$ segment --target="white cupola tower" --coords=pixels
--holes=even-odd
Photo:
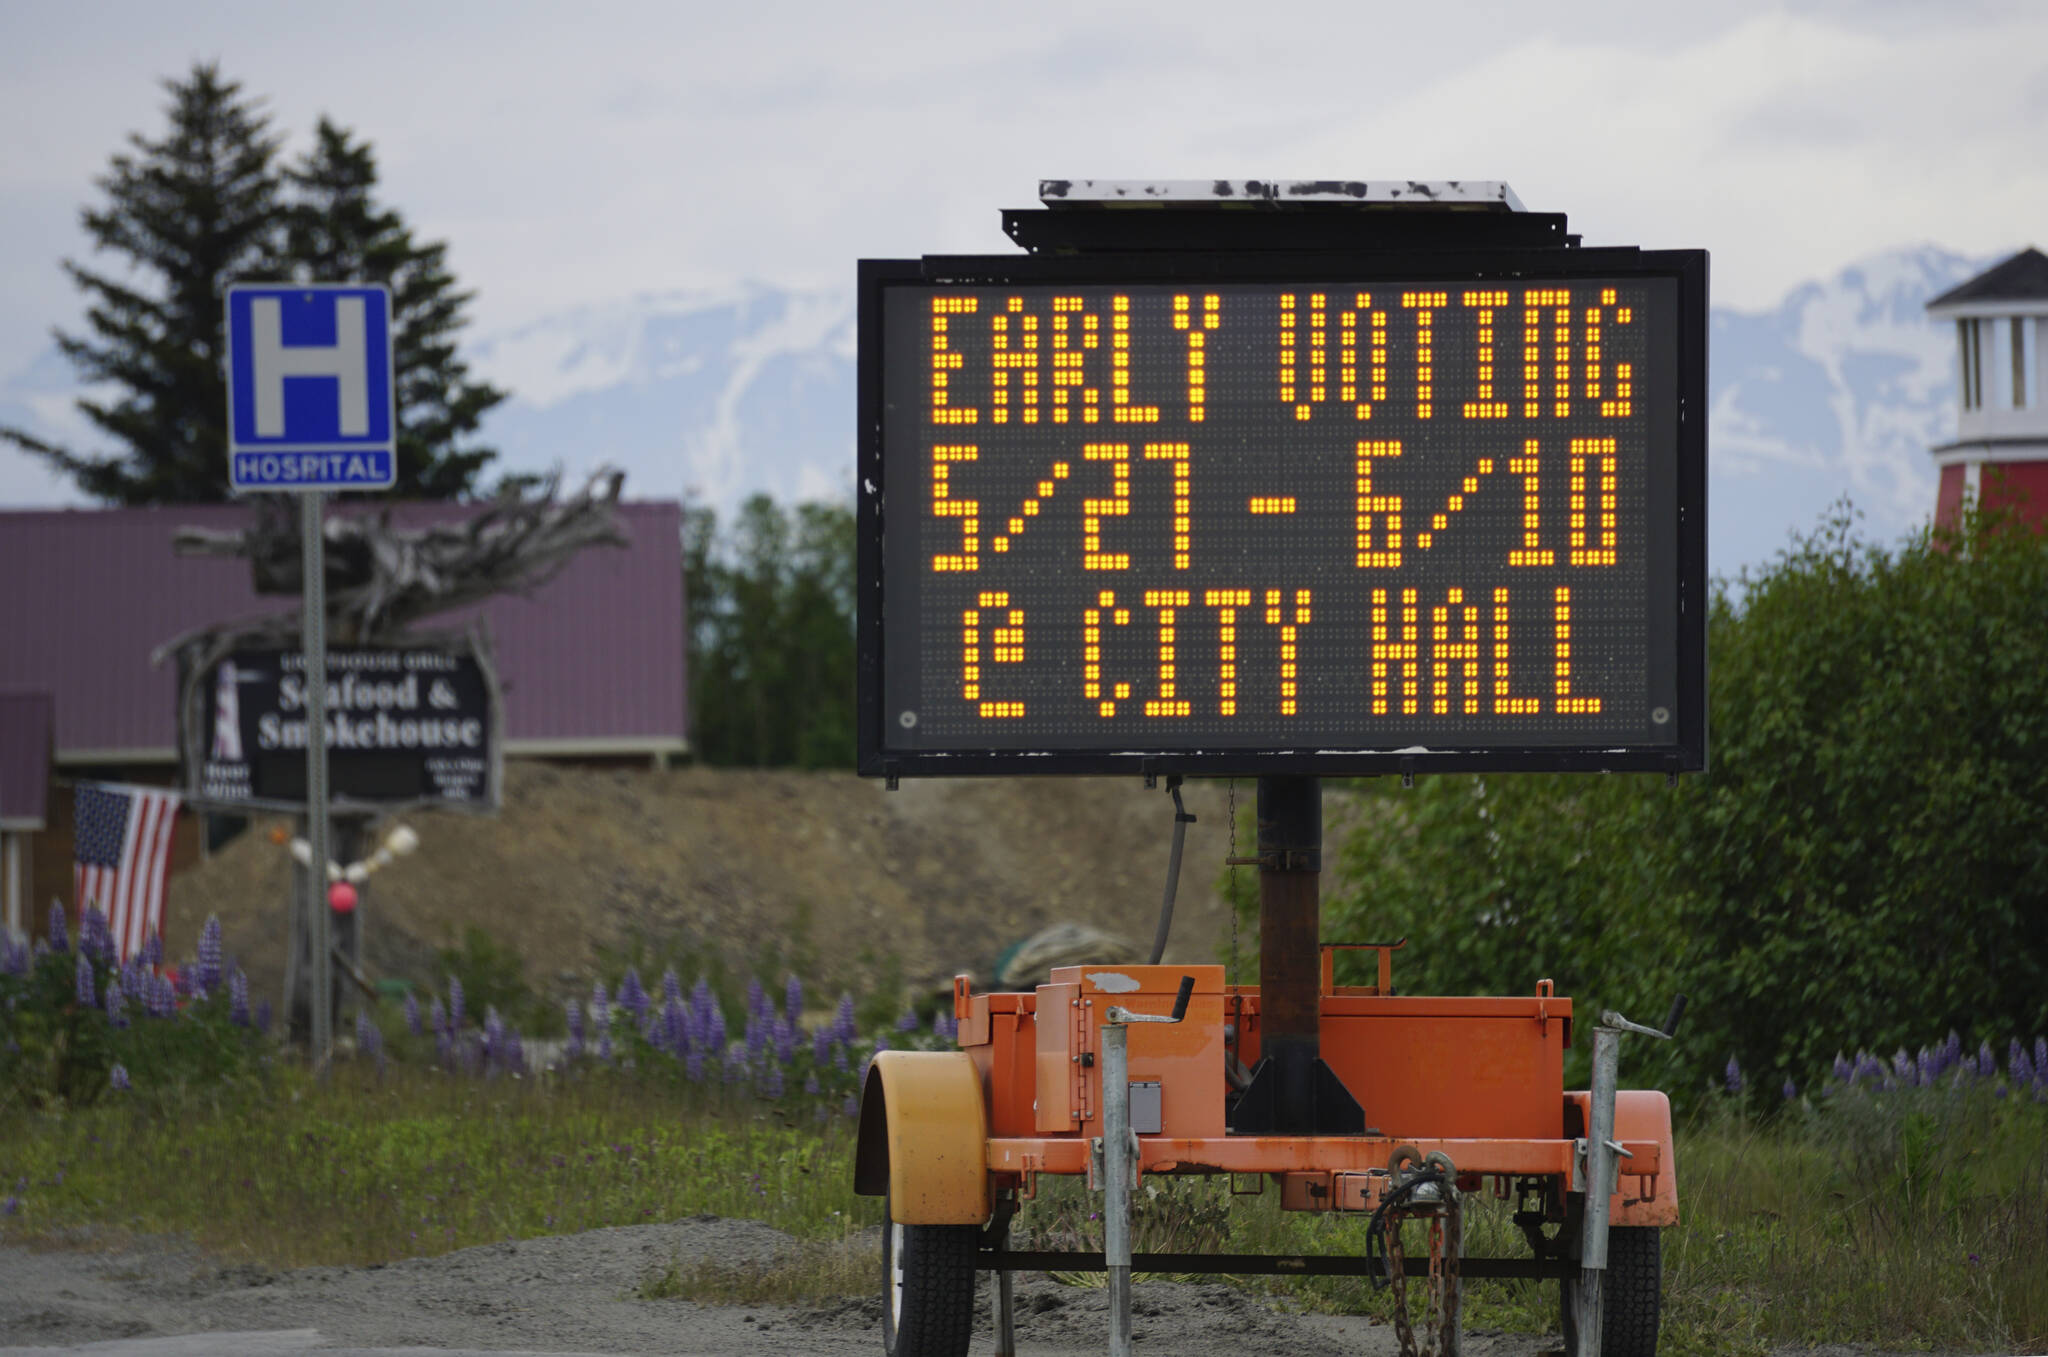
[[[2044,362],[2044,341],[2048,341],[2048,255],[2030,247],[1930,301],[1926,308],[1935,321],[1953,325],[1957,336],[1958,422],[1955,439],[1930,449],[1940,469],[1935,521],[1950,524],[1966,499],[1988,508],[2015,505],[2033,522],[2048,521],[2048,362]]]

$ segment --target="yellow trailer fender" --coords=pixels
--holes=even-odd
[[[888,1195],[892,1220],[902,1224],[985,1224],[991,1213],[988,1177],[986,1109],[981,1077],[971,1057],[965,1052],[882,1051],[872,1061],[862,1096],[854,1181],[857,1194]]]
[[[1670,1104],[1666,1094],[1657,1090],[1618,1090],[1616,1095],[1615,1138],[1622,1141],[1655,1141],[1659,1144],[1660,1172],[1647,1185],[1640,1176],[1631,1175],[1626,1159],[1620,1169],[1620,1190],[1610,1198],[1610,1225],[1670,1227],[1679,1221],[1676,1161]],[[1568,1107],[1576,1108],[1575,1126],[1583,1129],[1590,1116],[1590,1092],[1574,1091],[1565,1094]]]

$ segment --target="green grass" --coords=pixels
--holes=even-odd
[[[563,1087],[530,1080],[479,1080],[395,1069],[384,1081],[345,1067],[324,1084],[285,1070],[270,1097],[193,1097],[171,1117],[123,1103],[13,1117],[0,1127],[0,1192],[25,1179],[18,1213],[0,1222],[0,1238],[57,1239],[80,1227],[185,1235],[212,1251],[281,1265],[360,1264],[439,1253],[481,1243],[710,1214],[757,1219],[801,1237],[825,1239],[879,1218],[877,1205],[850,1192],[851,1124],[784,1121],[768,1110],[690,1111],[675,1098],[623,1079],[596,1077]]]
[[[18,1191],[19,1213],[0,1219],[0,1239],[61,1241],[78,1231],[182,1234],[214,1252],[281,1265],[374,1263],[495,1241],[708,1214],[759,1219],[803,1241],[773,1268],[674,1265],[641,1281],[638,1294],[740,1304],[795,1303],[868,1292],[875,1286],[878,1203],[850,1193],[851,1122],[781,1119],[773,1104],[735,1097],[712,1109],[621,1077],[483,1081],[397,1067],[382,1081],[346,1067],[323,1085],[287,1068],[263,1091],[188,1096],[171,1114],[126,1102],[0,1118],[0,1196]],[[2039,1350],[2048,1345],[2048,1106],[1933,1089],[1838,1100],[1824,1116],[1793,1108],[1760,1125],[1723,1108],[1680,1132],[1681,1224],[1665,1236],[1665,1354],[1756,1354],[1784,1345],[1860,1341],[1890,1349]],[[1279,1212],[1276,1191],[1233,1198],[1227,1179],[1147,1179],[1135,1231],[1138,1250],[1363,1253],[1362,1219]],[[1098,1202],[1075,1181],[1047,1180],[1016,1223],[1018,1247],[1099,1248]],[[1539,1333],[1555,1328],[1555,1283],[1471,1283],[1467,1326]],[[1310,1309],[1387,1315],[1387,1297],[1361,1278],[1248,1278],[1242,1284]],[[1525,1256],[1505,1204],[1470,1198],[1468,1252]]]

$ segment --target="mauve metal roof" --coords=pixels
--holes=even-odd
[[[53,719],[53,700],[48,692],[0,692],[0,827],[42,828],[45,820]]]
[[[256,596],[246,560],[175,556],[171,536],[182,525],[232,530],[248,523],[249,509],[232,505],[0,512],[0,690],[39,690],[54,695],[56,756],[62,761],[171,757],[175,743],[175,666],[150,667],[150,652],[167,640],[205,624],[296,607],[294,599]],[[507,595],[475,608],[426,619],[427,628],[460,627],[481,612],[489,628],[504,699],[508,746],[566,753],[681,749],[686,733],[680,506],[672,501],[620,504],[617,515],[631,546],[588,548],[530,597]],[[482,507],[448,504],[344,505],[342,513],[390,508],[400,526],[461,520]]]

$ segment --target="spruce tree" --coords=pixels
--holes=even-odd
[[[280,221],[275,157],[279,145],[262,110],[211,64],[199,64],[184,81],[167,80],[169,128],[157,141],[135,134],[96,183],[106,201],[81,213],[96,250],[125,257],[126,271],[98,272],[72,260],[63,266],[88,299],[85,335],[56,333],[56,343],[85,382],[115,384],[121,392],[106,402],[81,398],[78,408],[124,450],[103,457],[79,453],[7,428],[0,435],[61,468],[95,498],[126,504],[217,501],[227,497],[223,293],[232,282],[275,276]]]
[[[493,449],[461,444],[475,433],[485,412],[506,398],[504,392],[471,379],[456,350],[456,335],[465,322],[462,311],[474,294],[459,291],[446,263],[446,244],[417,242],[398,214],[376,200],[377,173],[372,148],[323,116],[310,152],[283,170],[292,201],[286,215],[285,252],[294,281],[382,283],[391,289],[399,437],[396,495],[445,499],[471,492],[483,467],[495,457]]]

